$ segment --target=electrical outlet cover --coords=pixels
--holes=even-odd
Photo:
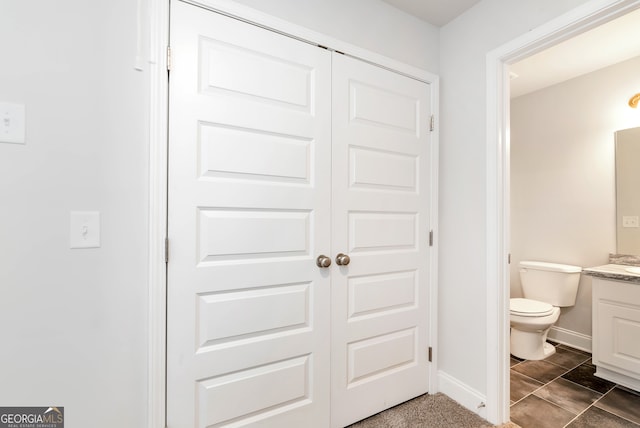
[[[637,228],[640,226],[639,221],[639,216],[623,216],[623,227],[626,228]]]

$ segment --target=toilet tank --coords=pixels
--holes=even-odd
[[[549,303],[555,306],[564,307],[573,306],[575,303],[580,276],[582,268],[577,266],[535,261],[522,261],[519,263],[520,271],[520,276],[524,297],[530,299],[536,300]]]

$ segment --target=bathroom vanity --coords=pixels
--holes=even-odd
[[[617,264],[609,264],[597,267],[584,269],[583,274],[592,276],[592,305],[593,317],[592,321],[593,363],[596,367],[596,375],[603,378],[640,392],[640,267]]]

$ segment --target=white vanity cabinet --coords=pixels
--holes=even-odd
[[[593,310],[593,364],[597,367],[596,375],[600,377],[617,383],[635,390],[640,391],[640,284],[636,282],[613,280],[594,277],[592,282]]]

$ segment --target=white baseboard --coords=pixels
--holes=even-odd
[[[446,373],[442,371],[438,371],[438,390],[471,411],[486,419],[486,397],[479,392]]]
[[[587,335],[555,326],[552,326],[548,335],[548,339],[563,344],[570,346],[574,348],[588,352],[592,352],[592,337]]]

